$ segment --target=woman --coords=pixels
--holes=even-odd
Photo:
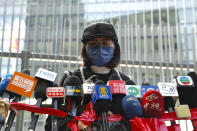
[[[83,83],[87,80],[91,80],[90,79],[94,82],[98,80],[102,80],[105,84],[109,81],[110,76],[114,74],[118,77],[119,80],[123,80],[125,81],[129,80],[129,77],[128,77],[122,73],[118,72],[115,68],[119,65],[120,61],[120,47],[119,45],[117,36],[112,24],[106,23],[102,23],[98,22],[100,23],[95,23],[91,24],[85,28],[83,34],[82,38],[83,46],[81,51],[81,55],[83,60],[83,66],[79,69],[73,72],[65,72],[63,76],[60,81],[60,86],[63,86],[64,80],[70,75],[74,75],[79,77]],[[80,115],[83,111],[84,107],[90,100],[91,99],[86,99],[83,103],[82,108],[78,109],[79,113],[77,114]],[[80,124],[81,126],[81,121]]]

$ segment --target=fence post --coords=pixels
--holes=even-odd
[[[29,68],[29,64],[30,52],[26,51],[22,51],[21,56],[21,71],[25,69],[28,69]],[[16,131],[23,131],[24,121],[24,111],[20,111],[18,117],[15,118],[17,118],[16,121]],[[25,99],[22,95],[21,99]]]
[[[21,65],[21,71],[24,69],[28,69],[29,64],[30,52],[26,51],[22,51],[21,56],[21,60],[22,64]]]

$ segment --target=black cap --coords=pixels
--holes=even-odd
[[[91,39],[92,38],[99,36],[102,36],[112,38],[113,41],[117,42],[118,40],[116,33],[112,24],[108,23],[100,22],[96,23],[94,23],[87,26],[84,30],[82,38],[82,42],[84,43]]]

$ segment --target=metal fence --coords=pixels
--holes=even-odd
[[[137,28],[131,28],[131,32],[138,32],[135,34],[133,34],[129,37],[127,32],[125,27],[125,34],[121,34],[126,38],[120,43],[122,55],[120,66],[117,68],[122,72],[126,74],[132,78],[139,86],[143,82],[148,82],[155,85],[159,82],[172,82],[174,76],[179,75],[185,75],[190,71],[196,71],[196,43],[195,38],[196,36],[193,27],[191,34],[191,46],[187,41],[187,29],[185,26],[184,31],[185,31],[183,36],[176,34],[176,27],[170,28],[170,35],[166,33],[167,27],[151,27],[149,28],[145,26],[143,27],[137,26]],[[65,55],[37,53],[28,51],[16,52],[15,53],[10,51],[11,52],[1,52],[0,62],[2,66],[6,66],[6,68],[1,68],[0,72],[10,73],[15,70],[20,71],[23,69],[30,69],[32,77],[34,76],[40,66],[41,68],[50,69],[58,73],[58,81],[64,71],[69,70],[74,70],[79,68],[82,64],[80,57],[72,55],[68,56]],[[43,129],[44,122],[46,116],[42,116],[39,122],[39,127],[36,129]],[[30,118],[30,114],[26,113],[29,117],[26,116],[24,120],[26,124],[21,125],[26,130],[28,126],[28,119]],[[185,126],[181,128],[186,128],[191,129],[191,123],[189,122],[189,126]],[[17,128],[21,130],[20,124],[16,124]],[[183,37],[185,43],[179,42]],[[33,104],[33,100],[31,100],[29,104]],[[14,68],[10,69],[14,64]],[[178,43],[175,43],[175,38]],[[157,45],[157,47],[154,46]],[[23,118],[24,114],[22,116]]]

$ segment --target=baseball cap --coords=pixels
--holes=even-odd
[[[80,40],[84,43],[93,38],[98,36],[102,36],[111,38],[113,41],[117,42],[118,40],[116,33],[112,24],[104,22],[96,22],[98,23],[94,23],[89,25],[85,28],[82,36],[82,40]]]

